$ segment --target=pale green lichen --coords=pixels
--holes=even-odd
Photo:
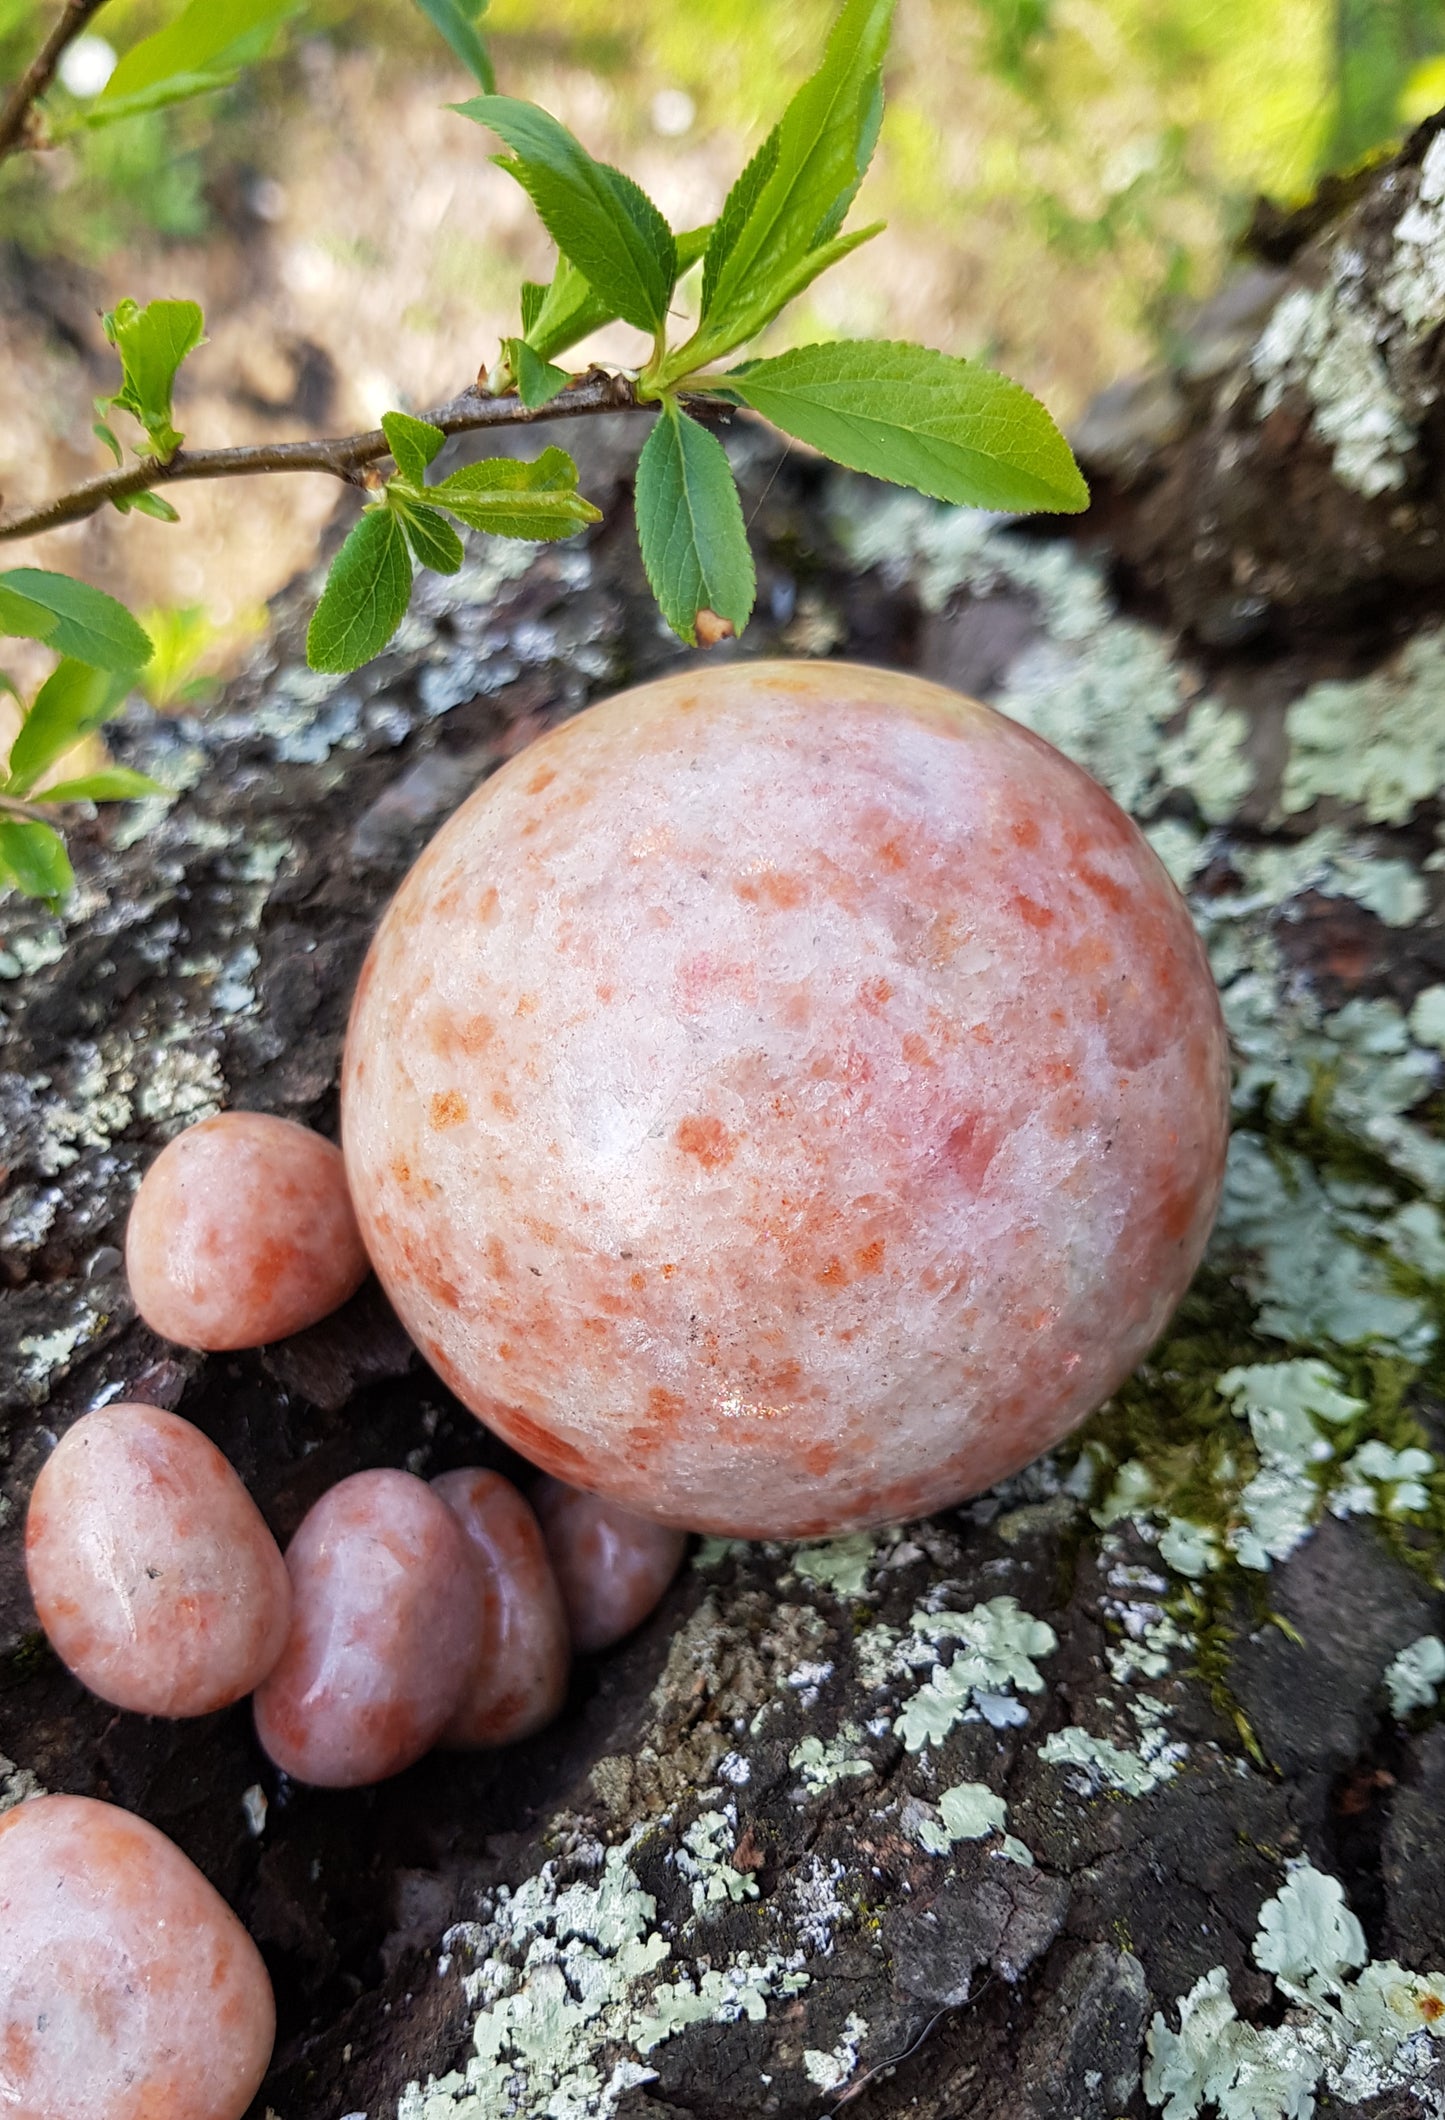
[[[1385,1672],[1384,1680],[1394,1717],[1401,1720],[1420,1709],[1432,1709],[1438,1704],[1440,1683],[1445,1680],[1445,1643],[1439,1636],[1427,1635],[1419,1638],[1400,1651]]]
[[[692,1903],[695,1913],[714,1906],[758,1898],[759,1889],[755,1876],[737,1870],[728,1858],[738,1839],[737,1807],[730,1803],[724,1811],[706,1810],[684,1831],[675,1858],[678,1868],[690,1882]]]
[[[954,1785],[942,1791],[935,1806],[917,1802],[905,1807],[911,1835],[926,1852],[943,1855],[957,1842],[983,1840],[996,1832],[1003,1834],[1008,1811],[1005,1800],[982,1783],[969,1782]]]
[[[466,2067],[407,2087],[398,2105],[398,2120],[514,2120],[519,2112],[555,2120],[605,2120],[625,2091],[653,2078],[643,2057],[692,2023],[765,2017],[770,2000],[795,1994],[808,1983],[800,1961],[743,1954],[725,1964],[680,1965],[666,1982],[654,1977],[674,1955],[674,1946],[655,1928],[656,1902],[642,1887],[628,1860],[643,1830],[601,1856],[599,1880],[558,1887],[555,1864],[547,1864],[513,1893],[499,1892],[489,1919],[448,1933],[446,1965],[464,1948],[476,1964],[464,1983],[469,2000],[479,2005]]]
[[[33,1797],[45,1793],[38,1779],[30,1770],[22,1768],[0,1752],[0,1814]]]
[[[802,1546],[795,1550],[792,1562],[793,1572],[802,1579],[829,1589],[840,1598],[858,1597],[866,1590],[870,1567],[876,1556],[878,1545],[877,1537],[864,1532],[856,1532],[819,1544]]]
[[[1039,1749],[1039,1758],[1046,1763],[1079,1770],[1072,1778],[1080,1794],[1091,1795],[1110,1790],[1132,1798],[1142,1797],[1174,1776],[1188,1748],[1163,1736],[1162,1724],[1144,1731],[1137,1749],[1126,1748],[1074,1725],[1051,1734]]]
[[[1370,823],[1404,824],[1418,805],[1433,798],[1445,779],[1445,641],[1438,629],[1415,635],[1392,661],[1363,679],[1321,681],[1292,703],[1286,713],[1286,727],[1290,748],[1279,799],[1285,816],[1306,809],[1322,796],[1360,805]]]
[[[1445,1055],[1445,985],[1433,985],[1423,990],[1414,1003],[1409,1020],[1411,1034],[1420,1046],[1430,1046]]]
[[[1021,1610],[1015,1598],[1002,1595],[963,1613],[948,1611],[914,1613],[910,1623],[915,1635],[932,1645],[951,1637],[960,1644],[950,1664],[935,1663],[929,1680],[913,1694],[895,1720],[894,1727],[910,1754],[941,1743],[967,1714],[986,1715],[989,1702],[1010,1699],[1015,1689],[1031,1693],[1042,1691],[1045,1683],[1033,1659],[1053,1653],[1058,1643],[1052,1628]]]
[[[870,1777],[875,1771],[872,1762],[855,1751],[863,1733],[857,1724],[849,1722],[844,1725],[834,1738],[824,1741],[815,1736],[806,1736],[791,1750],[789,1765],[799,1772],[803,1786],[810,1794],[817,1795],[845,1779]]]
[[[1249,726],[1247,717],[1237,709],[1227,708],[1206,697],[1193,708],[1182,732],[1165,740],[1159,751],[1159,769],[1166,786],[1191,794],[1201,815],[1210,823],[1222,823],[1235,816],[1254,783],[1254,769],[1245,749]]]
[[[836,2046],[829,2052],[806,2048],[803,2055],[804,2069],[810,2081],[821,2091],[830,2092],[838,2089],[848,2082],[857,2068],[860,2048],[870,2032],[868,2021],[855,2012],[850,2012]]]
[[[1254,349],[1251,365],[1260,388],[1259,415],[1267,418],[1291,389],[1301,390],[1310,403],[1315,430],[1331,448],[1335,477],[1367,498],[1404,485],[1406,460],[1415,445],[1416,431],[1391,377],[1379,343],[1374,317],[1350,282],[1334,275],[1322,288],[1292,288],[1281,298]]]
[[[1413,1974],[1393,1962],[1370,1962],[1364,1936],[1337,1880],[1302,1862],[1294,1866],[1282,1891],[1262,1908],[1253,1951],[1257,1965],[1273,1975],[1286,2011],[1283,2023],[1262,2029],[1239,2021],[1222,1966],[1203,1976],[1180,2002],[1178,2031],[1157,2012],[1148,2035],[1144,2096],[1170,2120],[1192,2120],[1209,2106],[1224,2120],[1310,2120],[1321,2088],[1350,2104],[1416,2085],[1437,2058],[1445,2032],[1445,1974]]]

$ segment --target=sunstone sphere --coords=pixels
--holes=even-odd
[[[925,1513],[986,1487],[1059,1441],[1122,1380],[1159,1334],[1197,1265],[1218,1202],[1227,1133],[1226,1043],[1217,996],[1184,903],[1134,824],[1076,765],[1010,719],[924,681],[840,663],[767,663],[696,668],[592,707],[516,757],[462,805],[424,852],[386,913],[357,987],[343,1078],[343,1139],[357,1216],[378,1274],[419,1346],[460,1399],[523,1454],[563,1479],[675,1524],[740,1536],[816,1536]]]

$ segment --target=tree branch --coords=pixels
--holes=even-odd
[[[87,481],[70,493],[0,519],[0,539],[12,539],[51,530],[90,516],[107,503],[178,483],[270,472],[320,472],[357,485],[366,466],[391,454],[384,434],[380,429],[348,437],[192,451],[181,449],[167,462],[145,460]],[[638,403],[631,379],[596,370],[534,412],[513,397],[493,398],[474,385],[443,406],[418,415],[448,435],[493,428],[527,425],[543,420],[634,409]]]
[[[99,10],[106,0],[66,0],[66,5],[39,53],[13,88],[0,111],[0,160],[34,143],[31,134],[33,106],[52,84],[62,54]]]

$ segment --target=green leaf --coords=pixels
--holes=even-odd
[[[508,97],[482,96],[454,108],[498,133],[514,153],[500,162],[528,192],[557,247],[573,263],[615,315],[652,334],[661,328],[678,271],[676,241],[657,207],[632,180],[610,166],[595,161],[565,127],[537,106]]]
[[[394,487],[388,490],[388,499],[401,524],[412,554],[420,565],[446,575],[456,574],[463,562],[464,554],[461,540],[437,509],[400,494]]]
[[[871,159],[881,114],[881,74],[895,0],[845,0],[819,71],[795,94],[776,130],[739,178],[716,224],[705,269],[704,305],[699,337],[712,347],[739,342],[738,334],[729,338],[730,318],[752,314],[768,286],[795,271],[806,255],[835,237]]]
[[[123,451],[120,443],[113,431],[102,419],[93,424],[92,431],[107,447],[111,452],[117,465],[123,463]],[[102,411],[108,406],[109,400],[101,399],[96,401],[96,411]]]
[[[531,410],[538,410],[553,399],[567,384],[568,376],[565,370],[543,360],[523,338],[504,342],[507,356],[517,380],[519,395],[524,405]]]
[[[381,425],[398,471],[405,480],[419,486],[425,483],[425,472],[445,444],[446,437],[443,431],[430,423],[401,412],[389,412],[382,415]]]
[[[109,106],[178,79],[234,75],[244,65],[262,55],[280,24],[298,11],[304,0],[192,0],[174,20],[123,55],[93,107]]]
[[[124,767],[111,767],[48,787],[35,799],[44,803],[65,803],[79,801],[131,800],[154,795],[169,795],[172,791],[143,773]]]
[[[11,637],[20,637],[44,640],[53,635],[59,622],[57,614],[31,598],[19,594],[12,589],[0,586],[0,634]]]
[[[358,668],[382,651],[405,615],[412,589],[412,567],[402,526],[391,509],[368,509],[349,534],[333,562],[322,595],[308,628],[307,653],[309,666],[317,671],[345,672]]]
[[[709,610],[741,634],[751,613],[755,595],[755,573],[734,476],[723,448],[711,433],[672,404],[666,403],[642,453],[636,477],[636,517],[643,560],[650,585],[668,623],[689,645],[696,645],[699,612]]]
[[[0,874],[7,874],[15,886],[28,896],[46,900],[56,908],[74,885],[74,875],[62,838],[50,825],[31,820],[0,818]]]
[[[72,122],[76,131],[96,131],[139,116],[229,88],[237,77],[234,72],[216,71],[176,75],[130,95],[108,100],[103,93],[81,111]],[[60,128],[60,138],[70,128]]]
[[[113,598],[83,582],[46,570],[19,567],[0,574],[0,628],[43,640],[58,653],[103,669],[128,672],[142,667],[152,655],[151,640],[126,609]],[[10,590],[18,602],[40,607],[53,622],[42,631],[29,624],[12,623],[17,609],[2,594]]]
[[[143,308],[128,298],[102,317],[106,337],[120,355],[123,377],[121,390],[99,403],[128,411],[145,430],[149,442],[141,450],[167,461],[184,439],[172,423],[172,398],[175,376],[184,358],[204,340],[204,317],[199,305],[191,301],[157,300]]]
[[[545,542],[569,536],[587,524],[599,520],[601,512],[576,491],[577,469],[574,461],[560,449],[548,448],[531,464],[506,457],[468,465],[428,489],[428,500],[444,508],[467,527],[496,535]]]
[[[784,431],[842,464],[955,504],[998,510],[1076,512],[1088,506],[1089,493],[1066,442],[1045,408],[1019,385],[974,363],[914,345],[880,341],[847,341],[800,348],[773,359],[750,362],[727,372],[728,391]]]
[[[486,10],[487,0],[469,8],[463,0],[417,0],[417,4],[450,46],[454,54],[475,77],[485,92],[493,93],[496,85],[493,67],[484,43],[474,23]]]
[[[41,687],[12,745],[8,765],[7,792],[24,795],[63,753],[114,715],[129,690],[129,676],[98,669],[68,658],[62,660]]]
[[[535,283],[524,283],[523,298],[524,337],[531,347],[544,362],[615,319],[617,311],[611,304],[599,298],[584,275],[564,255],[560,255],[551,285],[538,291]]]
[[[153,519],[173,524],[181,520],[179,513],[171,503],[152,491],[143,491],[115,503],[122,513],[134,511]]]

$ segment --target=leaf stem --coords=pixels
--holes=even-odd
[[[66,0],[66,5],[41,48],[0,108],[0,161],[15,152],[42,144],[36,132],[34,105],[50,87],[64,51],[99,10],[106,0]]]
[[[273,472],[318,472],[363,487],[365,467],[391,454],[385,434],[378,429],[348,437],[203,450],[180,449],[166,462],[146,460],[88,480],[67,494],[0,518],[0,540],[38,534],[89,517],[107,503],[176,483]],[[627,377],[596,370],[534,412],[514,397],[494,398],[474,384],[444,405],[417,416],[450,435],[492,428],[523,426],[542,420],[634,410],[640,401],[636,385]]]
[[[9,816],[29,821],[53,823],[53,814],[37,804],[31,803],[0,793],[0,816]]]

